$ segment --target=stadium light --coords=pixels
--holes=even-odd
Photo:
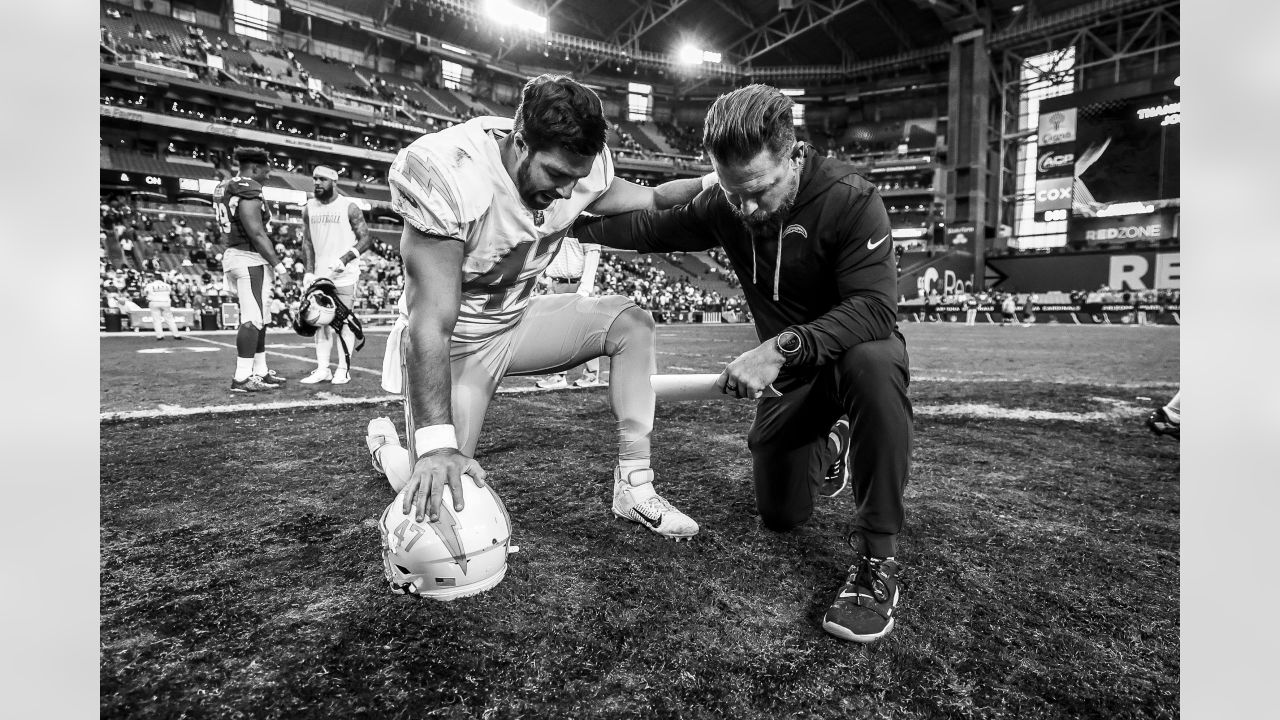
[[[485,13],[491,20],[504,25],[512,25],[522,29],[544,34],[548,32],[548,22],[547,18],[536,13],[519,7],[509,0],[485,0],[483,7]]]
[[[692,45],[684,45],[677,52],[677,60],[680,64],[693,65],[697,65],[703,63],[712,63],[716,64],[720,63],[722,58],[720,53],[706,51]]]

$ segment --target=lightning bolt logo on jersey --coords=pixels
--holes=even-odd
[[[478,342],[512,329],[522,317],[537,279],[554,256],[573,220],[609,189],[615,174],[608,147],[596,158],[589,175],[578,182],[569,198],[556,200],[542,214],[542,223],[536,223],[534,213],[521,202],[517,188],[502,163],[499,143],[512,130],[513,120],[505,118],[482,117],[420,138],[398,154],[389,172],[393,209],[420,232],[464,242],[464,252],[461,306],[453,337],[455,342]]]

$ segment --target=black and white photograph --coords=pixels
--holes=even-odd
[[[32,283],[68,256],[67,350],[29,340],[11,345],[14,426],[38,439],[6,441],[25,461],[10,487],[33,493],[67,435],[66,460],[84,454],[83,480],[50,477],[6,543],[45,556],[14,573],[71,602],[56,637],[76,639],[78,709],[105,718],[1162,718],[1250,715],[1212,695],[1211,666],[1250,631],[1232,611],[1243,554],[1268,543],[1243,534],[1277,494],[1216,485],[1225,476],[1273,486],[1274,464],[1235,453],[1280,431],[1268,364],[1250,348],[1271,341],[1274,263],[1251,250],[1272,238],[1215,226],[1220,215],[1266,218],[1267,200],[1199,200],[1200,187],[1235,173],[1195,124],[1213,113],[1261,125],[1280,113],[1265,11],[1231,20],[1260,54],[1211,67],[1183,57],[1181,0],[102,0],[74,9],[76,32],[36,35],[8,62],[23,93],[56,94],[36,48],[99,36],[96,70],[83,47],[67,63],[75,109],[28,113],[50,140],[7,131],[24,168],[60,135],[75,138],[65,198],[33,207]],[[1217,84],[1243,100],[1235,110],[1192,94],[1184,144],[1182,91]],[[73,374],[85,380],[58,409],[37,388]],[[33,628],[15,603],[11,617],[15,669]],[[50,526],[51,493],[90,504]],[[1207,255],[1240,272],[1220,287]],[[83,553],[37,550],[50,534]],[[1241,680],[1266,676],[1239,656]],[[1225,423],[1215,404],[1244,410]],[[1239,335],[1216,319],[1250,322]],[[6,600],[39,609],[44,596]],[[96,264],[83,240],[97,232]]]

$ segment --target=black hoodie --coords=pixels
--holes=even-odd
[[[581,242],[646,252],[699,251],[721,245],[741,281],[761,342],[790,327],[802,337],[804,347],[792,367],[803,368],[826,364],[857,343],[887,339],[896,328],[896,264],[888,215],[876,188],[850,164],[821,156],[807,145],[797,198],[775,237],[753,238],[717,185],[703,191],[688,204],[667,210],[635,212],[610,218],[581,219],[573,232]]]

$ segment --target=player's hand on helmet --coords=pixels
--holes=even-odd
[[[754,399],[759,397],[777,378],[783,365],[784,359],[776,349],[772,340],[768,340],[757,347],[744,353],[730,363],[720,375],[716,382],[717,387],[726,394],[745,399]]]
[[[413,508],[415,520],[422,523],[426,517],[432,522],[438,521],[444,485],[449,485],[454,501],[454,511],[461,511],[464,506],[461,478],[464,474],[469,475],[478,487],[484,487],[487,473],[476,461],[451,448],[440,448],[424,455],[417,460],[405,489],[403,512],[408,515]]]

